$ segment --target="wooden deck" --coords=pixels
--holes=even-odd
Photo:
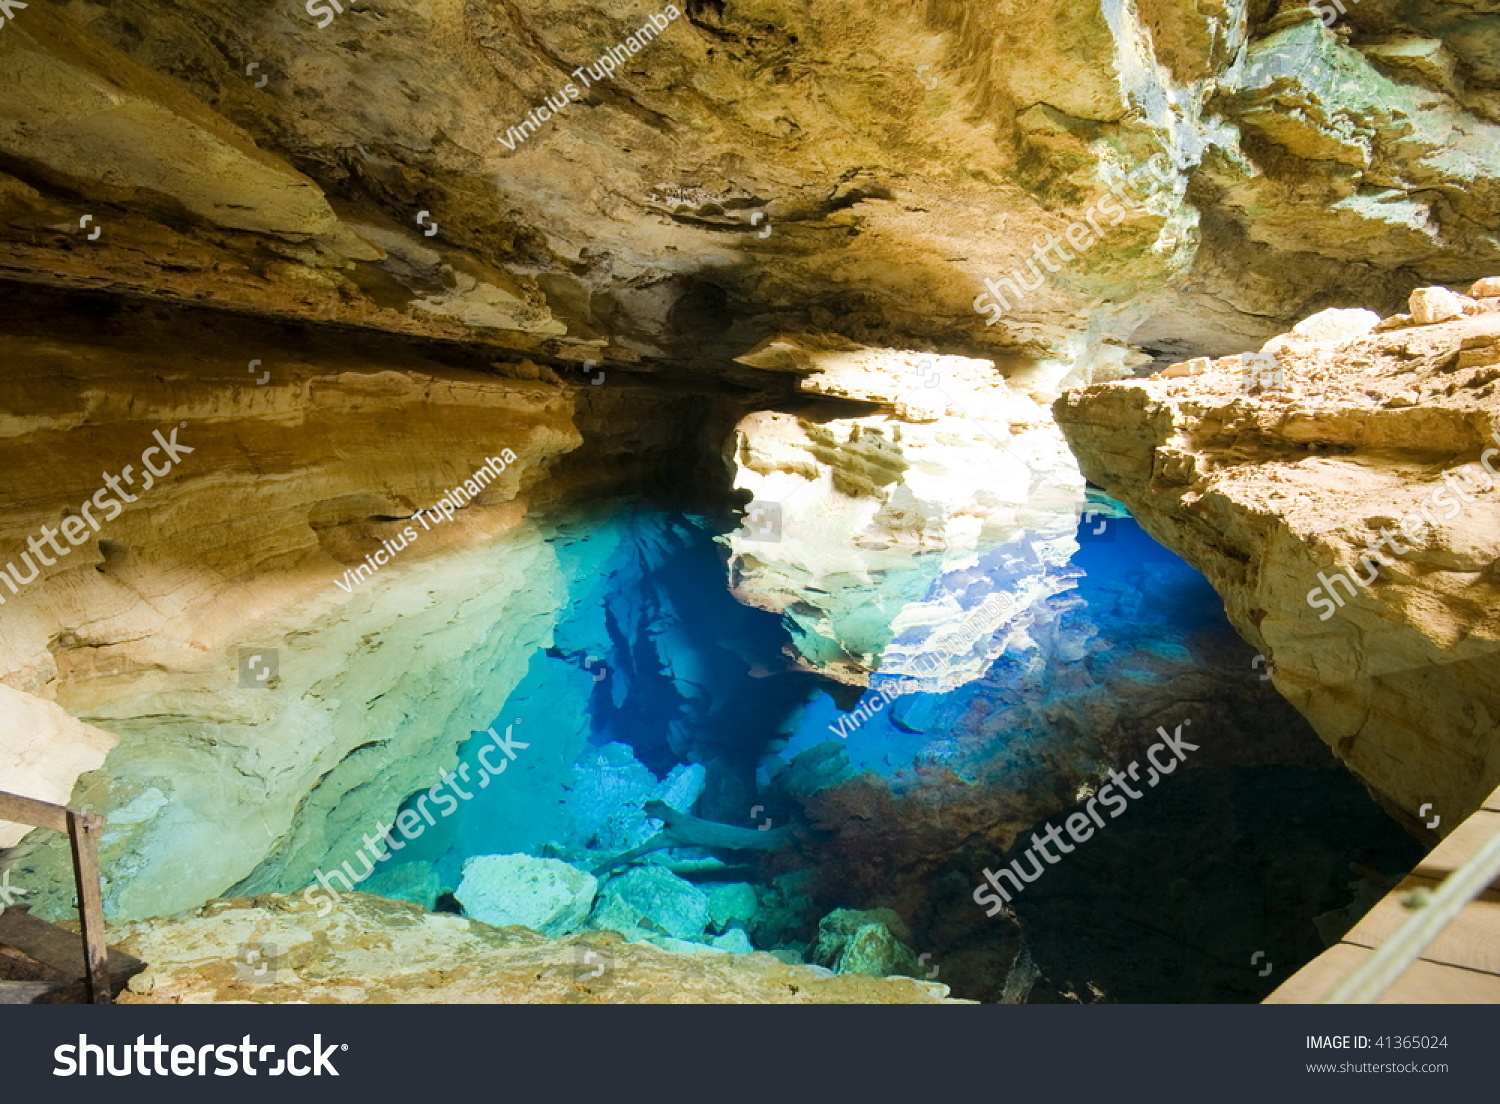
[[[1500,830],[1500,789],[1495,790],[1476,813],[1461,824],[1339,942],[1297,972],[1267,998],[1265,1003],[1316,1003],[1398,929],[1411,912],[1401,901],[1407,893],[1422,886],[1433,890]],[[1500,1003],[1500,882],[1498,878],[1483,894],[1473,900],[1379,1000],[1381,1004],[1456,1003]]]

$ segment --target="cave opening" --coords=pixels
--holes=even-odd
[[[0,383],[0,806],[31,818],[0,823],[0,1004],[18,925],[64,923],[86,895],[68,839],[34,832],[37,801],[99,828],[96,917],[148,969],[130,993],[143,1002],[812,1000],[826,1003],[1285,1002],[1323,999],[1423,926],[1427,891],[1479,883],[1500,802],[1500,482],[1478,475],[1500,452],[1499,17],[1450,4],[734,4],[387,3],[322,19],[295,0],[246,19],[214,0],[0,5]],[[1391,1000],[1500,998],[1482,891],[1389,989]]]

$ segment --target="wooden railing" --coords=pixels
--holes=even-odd
[[[90,1002],[98,1004],[112,1003],[112,993],[99,873],[97,843],[105,821],[103,816],[0,791],[0,820],[66,833],[70,838],[83,946],[85,974]]]

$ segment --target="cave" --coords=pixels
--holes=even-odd
[[[0,885],[0,1003],[521,1003],[1237,1004],[1318,1002],[1460,870],[1475,888],[1391,999],[1500,1002],[1500,960],[1459,947],[1500,909],[1487,840],[1500,828],[1500,395],[1500,15],[1438,2],[1016,3],[591,5],[286,3],[247,15],[204,0],[33,0],[0,22],[0,815]],[[102,933],[114,957],[71,974],[43,944]]]

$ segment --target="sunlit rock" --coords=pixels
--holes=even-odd
[[[1500,696],[1494,661],[1500,647],[1495,565],[1500,559],[1500,422],[1494,381],[1500,377],[1500,315],[1463,316],[1451,293],[1429,288],[1413,304],[1434,300],[1449,321],[1380,333],[1338,346],[1288,347],[1278,355],[1286,386],[1251,396],[1223,375],[1101,384],[1071,392],[1056,405],[1058,416],[1086,474],[1125,502],[1149,532],[1201,569],[1219,592],[1238,631],[1263,654],[1274,684],[1386,806],[1418,834],[1466,815],[1500,782],[1500,744],[1494,739]]]
[[[624,943],[615,934],[587,932],[556,940],[515,927],[502,931],[459,916],[424,914],[412,906],[353,893],[326,916],[294,897],[211,902],[183,917],[125,924],[111,933],[123,948],[151,963],[122,997],[122,1003],[204,1004],[222,1002],[347,1004],[696,1003],[939,1003],[948,999],[948,986],[937,981],[842,975],[782,963],[769,954],[718,953],[704,944],[689,944],[703,954],[675,954],[648,943]],[[267,957],[247,963],[250,948]]]
[[[79,775],[99,767],[119,739],[109,733],[77,721],[56,705],[0,684],[0,790],[55,804],[67,805]],[[0,849],[13,846],[32,829],[30,825],[14,825],[0,820]]]
[[[1409,306],[1413,323],[1417,325],[1430,325],[1460,318],[1466,313],[1465,304],[1469,301],[1443,287],[1428,287],[1415,289],[1411,294]]]
[[[808,373],[800,385],[809,392],[879,404],[887,410],[863,416],[761,412],[742,420],[729,454],[737,486],[753,494],[744,526],[728,538],[734,589],[744,602],[783,614],[804,663],[843,681],[860,684],[873,672],[914,673],[915,658],[926,642],[958,632],[985,595],[952,579],[978,579],[981,558],[1010,565],[1008,617],[1021,618],[1036,599],[1065,585],[1055,575],[1071,554],[1083,485],[1044,404],[1051,392],[1045,381],[1008,380],[986,362],[785,340],[748,358]]]

